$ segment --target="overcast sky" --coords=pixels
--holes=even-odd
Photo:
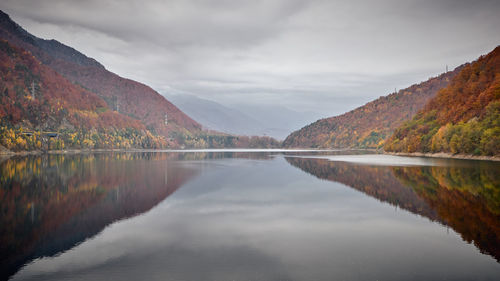
[[[298,111],[314,111],[330,116],[348,111],[373,99],[439,74],[445,70],[446,64],[451,69],[490,51],[500,43],[500,0],[400,0],[366,1],[256,0],[248,1],[226,0],[168,0],[115,0],[111,1],[95,0],[43,0],[1,0],[0,8],[31,33],[42,38],[58,40],[101,62],[108,70],[149,85],[161,93],[188,93],[225,104],[252,103],[279,103]]]

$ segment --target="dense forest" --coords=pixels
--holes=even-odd
[[[392,133],[397,128],[405,121],[410,119],[441,89],[446,86],[449,82],[458,72],[461,67],[459,67],[453,71],[445,73],[421,83],[413,85],[390,95],[381,97],[358,108],[341,115],[319,120],[291,134],[284,140],[283,145],[287,147],[328,148],[380,148],[384,146],[385,141]]]
[[[430,153],[442,152],[456,154],[464,154],[496,156],[500,154],[500,47],[498,47],[487,55],[480,57],[477,61],[465,66],[446,88],[442,89],[412,120],[406,122],[394,132],[384,147],[386,151],[411,153],[415,152]]]

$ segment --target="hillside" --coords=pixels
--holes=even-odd
[[[11,20],[8,15],[0,11],[0,38],[5,40],[14,45],[29,51],[45,65],[53,69],[65,77],[71,82],[78,84],[95,93],[105,100],[109,107],[139,120],[153,132],[166,136],[172,131],[184,131],[195,132],[200,130],[201,126],[181,111],[157,92],[145,85],[132,80],[123,78],[105,69],[100,63],[69,47],[55,40],[46,40],[35,37]],[[167,124],[165,124],[165,115],[167,115]]]
[[[130,117],[109,109],[105,101],[95,94],[79,86],[73,84],[53,70],[44,65],[27,51],[11,45],[6,41],[0,39],[0,72],[1,76],[0,85],[0,144],[11,150],[29,150],[45,148],[45,140],[40,132],[47,131],[59,131],[60,137],[54,142],[55,148],[64,148],[68,146],[89,148],[122,147],[140,147],[151,148],[166,145],[166,140],[152,135],[141,122]],[[23,134],[23,131],[38,131],[31,136]]]
[[[8,15],[0,11],[0,39],[2,43],[2,70],[1,91],[3,103],[0,108],[0,145],[14,151],[25,150],[76,148],[169,148],[277,147],[281,144],[270,137],[240,137],[214,131],[203,130],[201,125],[185,114],[161,95],[146,85],[119,76],[107,70],[97,61],[88,57],[72,48],[54,40],[46,40],[35,37],[11,20]],[[56,131],[60,134],[51,147],[43,134],[47,131]]]
[[[456,75],[461,67],[459,67],[453,71],[445,73],[421,83],[413,85],[390,95],[381,97],[360,107],[341,115],[319,120],[296,131],[291,134],[284,140],[283,145],[287,147],[328,148],[378,148],[382,147],[386,139],[392,134],[393,130],[400,126],[403,122],[413,117],[437,92],[448,84],[452,77]]]
[[[464,67],[448,86],[442,90],[411,120],[399,127],[389,139],[384,147],[386,151],[411,153],[416,152],[446,152],[456,154],[488,155],[492,156],[500,155],[500,45],[487,55],[481,57],[476,61]]]

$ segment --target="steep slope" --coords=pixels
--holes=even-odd
[[[0,39],[4,39],[14,45],[30,51],[33,55],[45,65],[53,69],[70,81],[78,84],[95,93],[104,99],[110,108],[119,110],[119,112],[130,116],[141,121],[148,128],[152,131],[167,137],[171,131],[183,131],[196,132],[201,129],[201,125],[196,122],[182,112],[157,92],[145,85],[132,80],[123,78],[106,70],[103,66],[93,59],[89,58],[72,48],[53,40],[46,40],[35,37],[11,20],[8,15],[0,11]]]
[[[64,146],[101,148],[106,147],[156,147],[152,144],[158,141],[166,145],[166,141],[152,136],[141,122],[132,118],[109,109],[105,101],[95,94],[79,86],[73,84],[53,70],[39,62],[30,52],[11,45],[4,40],[0,40],[0,72],[1,76],[0,85],[0,144],[10,149],[17,150],[23,150],[42,149],[44,140],[41,131],[59,131],[60,137],[55,142],[56,148],[64,148]],[[121,139],[125,134],[128,139],[124,144]],[[30,134],[23,134],[24,130],[31,131]]]
[[[387,138],[392,134],[393,130],[401,125],[404,121],[412,118],[437,92],[448,84],[452,77],[456,75],[461,67],[459,67],[453,71],[445,73],[421,83],[413,85],[396,93],[381,97],[358,108],[344,114],[337,116],[319,120],[291,134],[284,140],[283,145],[286,147],[308,147],[331,148],[378,148],[382,146]]]
[[[402,152],[445,152],[480,155],[500,155],[500,45],[487,55],[481,57],[476,61],[464,67],[448,86],[442,90],[411,120],[405,123],[395,131],[385,146],[385,151]]]

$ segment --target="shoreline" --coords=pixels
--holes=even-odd
[[[440,152],[442,153],[426,153],[416,152],[412,153],[396,152],[388,152],[384,151],[383,153],[389,155],[401,156],[418,157],[441,158],[453,159],[470,160],[494,161],[500,161],[500,157],[498,156],[479,156],[463,154],[455,154]]]
[[[343,149],[327,149],[323,150],[313,149],[299,149],[295,148],[289,149],[241,148],[228,148],[226,149],[215,149],[221,151],[230,150],[228,151],[235,150],[277,150],[292,151],[296,150],[305,151],[309,150],[314,151],[372,151],[377,154],[382,154],[398,156],[419,157],[454,159],[471,160],[494,161],[500,161],[500,156],[479,156],[462,154],[440,153],[426,153],[416,152],[412,153],[396,152],[388,152],[375,149],[355,149],[351,148]],[[16,152],[5,149],[0,149],[0,156],[25,156],[30,155],[53,154],[68,154],[91,153],[118,152],[196,152],[197,149],[157,149],[159,150],[151,149],[76,149],[58,150],[42,151],[38,150],[32,151],[18,151]],[[201,151],[210,149],[198,149]]]
[[[16,151],[4,150],[0,151],[0,156],[25,156],[30,155],[53,154],[75,154],[84,153],[117,152],[140,152],[146,150],[138,149],[69,149],[65,150],[58,150],[42,151],[38,150],[28,151]]]
[[[12,151],[5,149],[0,149],[0,156],[24,156],[31,155],[54,154],[67,154],[90,153],[119,152],[261,152],[265,151],[274,152],[286,151],[293,152],[316,151],[343,151],[343,149],[327,149],[323,150],[313,149],[293,149],[271,148],[210,148],[188,149],[173,148],[169,149],[144,149],[136,148],[120,149],[118,148],[114,149],[111,148],[107,149],[71,149],[57,150],[43,151],[39,150],[27,151]]]

